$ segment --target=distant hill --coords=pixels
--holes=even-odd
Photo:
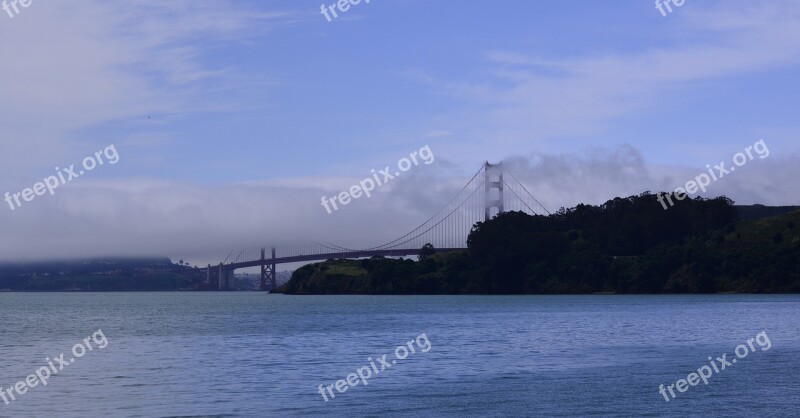
[[[200,290],[206,278],[204,271],[172,263],[168,257],[159,258],[105,258],[85,260],[0,263],[0,291],[145,291],[168,290]]]
[[[102,258],[79,260],[73,260],[22,262],[0,262],[0,275],[8,274],[27,273],[44,273],[60,270],[74,273],[99,271],[110,268],[132,268],[146,266],[172,266],[172,261],[166,257],[136,258],[115,258]]]
[[[784,214],[800,210],[800,206],[766,206],[758,204],[753,205],[736,205],[735,207],[741,220],[756,220]]]

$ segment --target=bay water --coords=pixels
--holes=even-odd
[[[229,292],[165,293],[0,293],[0,387],[8,389],[63,353],[72,363],[7,405],[0,399],[0,417],[166,417],[177,416],[262,417],[311,416],[483,417],[566,416],[800,416],[800,295],[541,296],[293,296]],[[700,383],[666,401],[658,386],[673,384],[723,354],[735,359],[735,348],[762,332],[769,338],[769,349],[754,342],[754,351]],[[108,346],[94,349],[75,359],[72,348],[101,329]],[[365,368],[371,372],[368,379],[339,392],[335,383]],[[388,367],[377,361],[385,354],[396,361]]]

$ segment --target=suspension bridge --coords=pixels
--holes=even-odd
[[[206,283],[212,284],[216,275],[219,290],[227,290],[235,287],[235,270],[244,268],[261,267],[260,290],[276,289],[276,266],[281,264],[332,259],[352,259],[378,256],[389,257],[400,257],[418,255],[426,244],[432,244],[437,252],[456,251],[466,249],[468,235],[475,223],[488,220],[500,213],[507,211],[521,211],[530,214],[550,214],[516,177],[501,164],[490,164],[486,162],[472,177],[464,187],[439,211],[413,230],[391,241],[374,247],[354,249],[324,242],[266,247],[242,250],[234,257],[234,251],[216,267],[208,266]]]

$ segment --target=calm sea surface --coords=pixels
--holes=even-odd
[[[53,376],[46,386],[38,385],[7,406],[0,400],[0,416],[18,417],[313,416],[401,416],[405,417],[470,416],[800,416],[800,296],[545,296],[495,297],[445,296],[288,296],[247,293],[0,293],[0,386],[7,389],[63,353],[73,359],[72,347],[101,328],[109,343],[105,349],[95,348]],[[725,353],[730,361],[736,347],[765,330],[772,347],[763,352],[756,341],[756,351],[709,378],[666,403],[657,386],[673,383]],[[416,352],[360,384],[326,402],[318,390],[374,362],[384,354],[394,360],[396,349],[425,332],[431,349],[424,353],[414,341]]]

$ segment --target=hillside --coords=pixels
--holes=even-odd
[[[741,219],[741,209],[725,198],[709,199],[687,199],[666,211],[656,203],[655,195],[646,194],[614,199],[598,206],[582,205],[547,216],[532,216],[519,212],[509,212],[476,224],[469,237],[467,251],[429,256],[420,261],[375,258],[368,260],[332,260],[302,267],[280,291],[291,294],[583,294],[600,292],[623,293],[699,293],[732,292],[765,293],[800,292],[800,211],[775,210],[779,215],[763,218],[771,210],[767,207],[745,209],[747,218],[761,218],[757,220]]]
[[[151,291],[174,290],[198,290],[202,288],[206,276],[204,272],[183,265],[173,264],[170,259],[165,258],[110,258],[86,260],[9,263],[0,264],[0,291]]]

